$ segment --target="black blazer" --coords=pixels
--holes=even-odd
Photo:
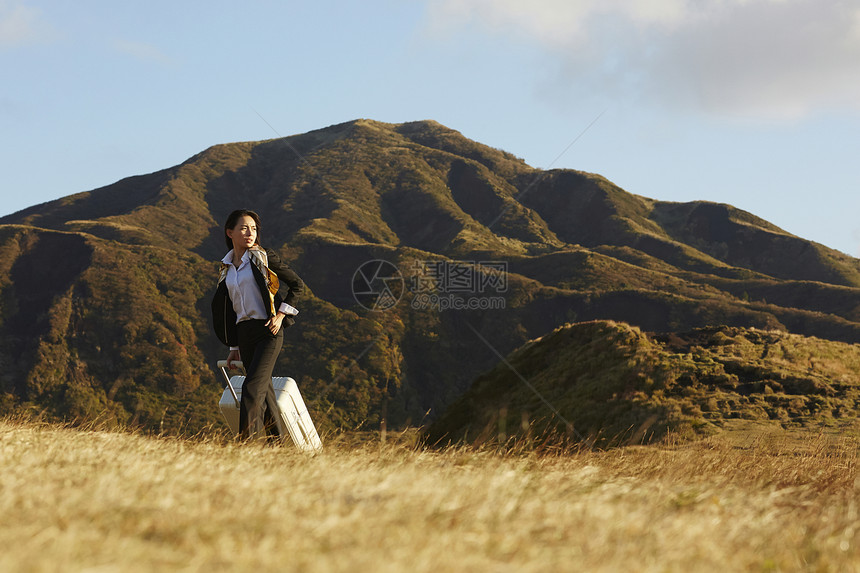
[[[303,291],[304,286],[302,281],[297,274],[284,263],[273,250],[266,249],[268,282],[257,265],[252,262],[251,267],[255,279],[260,290],[260,294],[264,303],[268,308],[269,318],[273,317],[282,302],[292,305],[295,296]],[[225,281],[226,273],[222,270],[216,290],[212,300],[213,326],[216,334],[220,341],[228,346],[238,346],[238,341],[236,323],[237,317],[230,299]],[[294,324],[295,320],[290,316],[285,316],[282,323],[282,328],[286,328]],[[286,296],[282,297],[279,291],[279,287],[286,283],[288,288]]]

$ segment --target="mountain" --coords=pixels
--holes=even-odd
[[[697,329],[686,333],[648,334],[635,327],[609,320],[565,325],[520,347],[492,370],[484,374],[426,432],[425,439],[431,443],[466,441],[474,443],[505,442],[511,437],[543,440],[574,437],[603,447],[662,438],[670,431],[678,438],[716,432],[737,419],[774,422],[786,427],[836,427],[857,430],[857,405],[860,401],[860,346],[791,334],[782,331],[720,326]]]
[[[32,207],[0,219],[5,271],[0,276],[0,332],[6,342],[0,350],[0,413],[27,408],[50,419],[101,419],[170,432],[193,432],[219,420],[215,403],[222,387],[213,366],[225,353],[210,331],[209,302],[224,249],[222,224],[230,210],[254,208],[262,216],[261,241],[281,254],[306,282],[309,294],[297,301],[301,320],[289,330],[276,373],[295,377],[322,429],[376,427],[382,418],[394,427],[434,420],[505,354],[569,322],[619,320],[649,332],[680,332],[715,325],[773,330],[847,343],[860,342],[860,260],[790,234],[733,206],[706,202],[668,203],[631,194],[598,175],[572,170],[538,171],[509,153],[479,144],[433,121],[394,124],[357,120],[286,138],[214,146],[176,166]]]

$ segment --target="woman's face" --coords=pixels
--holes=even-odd
[[[233,243],[234,250],[241,251],[245,250],[253,246],[257,240],[257,227],[253,218],[244,214],[238,220],[235,227],[227,230],[227,234]]]

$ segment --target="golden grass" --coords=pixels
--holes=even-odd
[[[289,448],[234,444],[218,438],[157,438],[118,432],[80,430],[6,420],[0,424],[0,571],[518,571],[851,571],[860,569],[857,440],[811,435],[716,438],[681,446],[619,448],[608,452],[574,452],[563,455],[507,454],[456,448],[435,452],[397,445],[330,439],[323,453],[309,457]]]

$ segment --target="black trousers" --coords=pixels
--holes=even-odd
[[[283,344],[283,328],[274,336],[266,326],[266,320],[248,320],[237,323],[237,331],[240,353],[247,375],[243,385],[240,406],[239,434],[241,438],[262,438],[268,436],[274,436],[283,440],[286,436],[287,431],[283,424],[279,407],[276,400],[272,380],[272,373],[279,353]]]

